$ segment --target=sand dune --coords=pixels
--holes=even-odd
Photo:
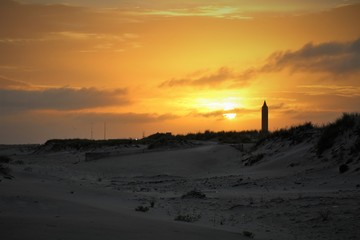
[[[239,234],[186,224],[180,224],[176,222],[152,219],[130,210],[129,203],[123,203],[121,198],[111,192],[100,189],[84,188],[72,185],[47,180],[44,182],[35,180],[26,176],[2,185],[1,201],[2,205],[0,220],[1,234],[8,239],[211,239],[240,239]]]
[[[360,234],[360,158],[359,153],[353,147],[357,135],[350,132],[345,132],[335,140],[335,144],[320,155],[316,151],[316,144],[320,135],[316,132],[298,142],[280,137],[270,138],[257,145],[241,151],[230,145],[210,142],[172,149],[158,149],[154,151],[146,151],[146,146],[136,153],[132,147],[128,147],[129,154],[115,154],[92,161],[85,161],[85,151],[34,151],[38,146],[1,146],[0,155],[10,156],[12,162],[2,165],[10,168],[13,179],[2,177],[0,184],[0,230],[5,239],[247,239],[251,238],[262,239],[357,239]],[[346,171],[340,171],[339,166],[347,165]]]

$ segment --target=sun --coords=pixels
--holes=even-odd
[[[236,104],[235,104],[231,102],[224,102],[223,105],[223,109],[225,113],[223,114],[224,118],[229,119],[227,120],[232,120],[236,118],[237,114],[233,112],[230,111],[233,110],[236,108]]]
[[[201,109],[202,112],[209,113],[216,113],[216,115],[220,113],[220,117],[223,117],[223,119],[228,120],[234,120],[237,116],[236,109],[238,109],[242,106],[241,101],[242,99],[239,97],[214,98],[208,97],[204,97],[206,98],[196,98],[195,100],[195,104],[198,109]]]
[[[237,115],[236,113],[224,113],[223,115],[226,119],[231,120],[235,119]]]

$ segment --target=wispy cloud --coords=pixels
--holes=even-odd
[[[28,89],[32,86],[31,85],[25,82],[21,81],[14,80],[1,76],[0,77],[0,89]]]
[[[52,44],[60,42],[65,43],[75,44],[79,46],[80,52],[102,52],[106,51],[115,52],[123,52],[126,47],[130,46],[130,48],[138,48],[142,46],[136,40],[140,37],[136,34],[132,33],[110,34],[85,32],[73,31],[60,31],[58,32],[48,32],[38,36],[35,38],[0,38],[0,44],[13,45],[30,45],[42,43],[45,44]]]
[[[317,95],[326,95],[331,96],[337,95],[335,96],[350,97],[359,97],[360,95],[360,87],[358,86],[344,85],[302,85],[297,87],[303,90],[305,94],[316,96]]]
[[[173,87],[183,86],[206,87],[216,87],[221,85],[226,82],[233,82],[242,83],[243,85],[247,84],[247,72],[241,73],[237,73],[232,68],[223,67],[212,73],[202,73],[199,77],[198,75],[194,76],[189,75],[189,76],[182,78],[174,78],[170,80],[162,82],[158,87]]]
[[[175,9],[161,10],[156,10],[140,11],[132,14],[147,15],[156,15],[168,17],[181,17],[194,16],[207,17],[226,18],[247,19],[251,19],[251,17],[243,15],[239,9],[239,8],[231,6],[198,6],[200,7],[192,8]]]

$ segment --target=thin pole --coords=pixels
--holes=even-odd
[[[91,138],[90,138],[92,141],[93,137],[93,123],[91,123]]]
[[[104,122],[104,140],[106,140],[106,122]]]

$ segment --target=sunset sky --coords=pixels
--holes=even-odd
[[[309,121],[320,124],[332,121],[345,112],[360,112],[360,1],[330,0],[223,0],[204,1],[176,0],[67,0],[0,0],[0,143],[42,143],[51,138],[90,138],[92,125],[94,139],[103,139],[103,126],[106,121],[108,138],[137,138],[157,132],[187,133],[208,130],[243,130],[260,128],[260,109],[265,99],[269,107],[269,129],[273,130]]]

